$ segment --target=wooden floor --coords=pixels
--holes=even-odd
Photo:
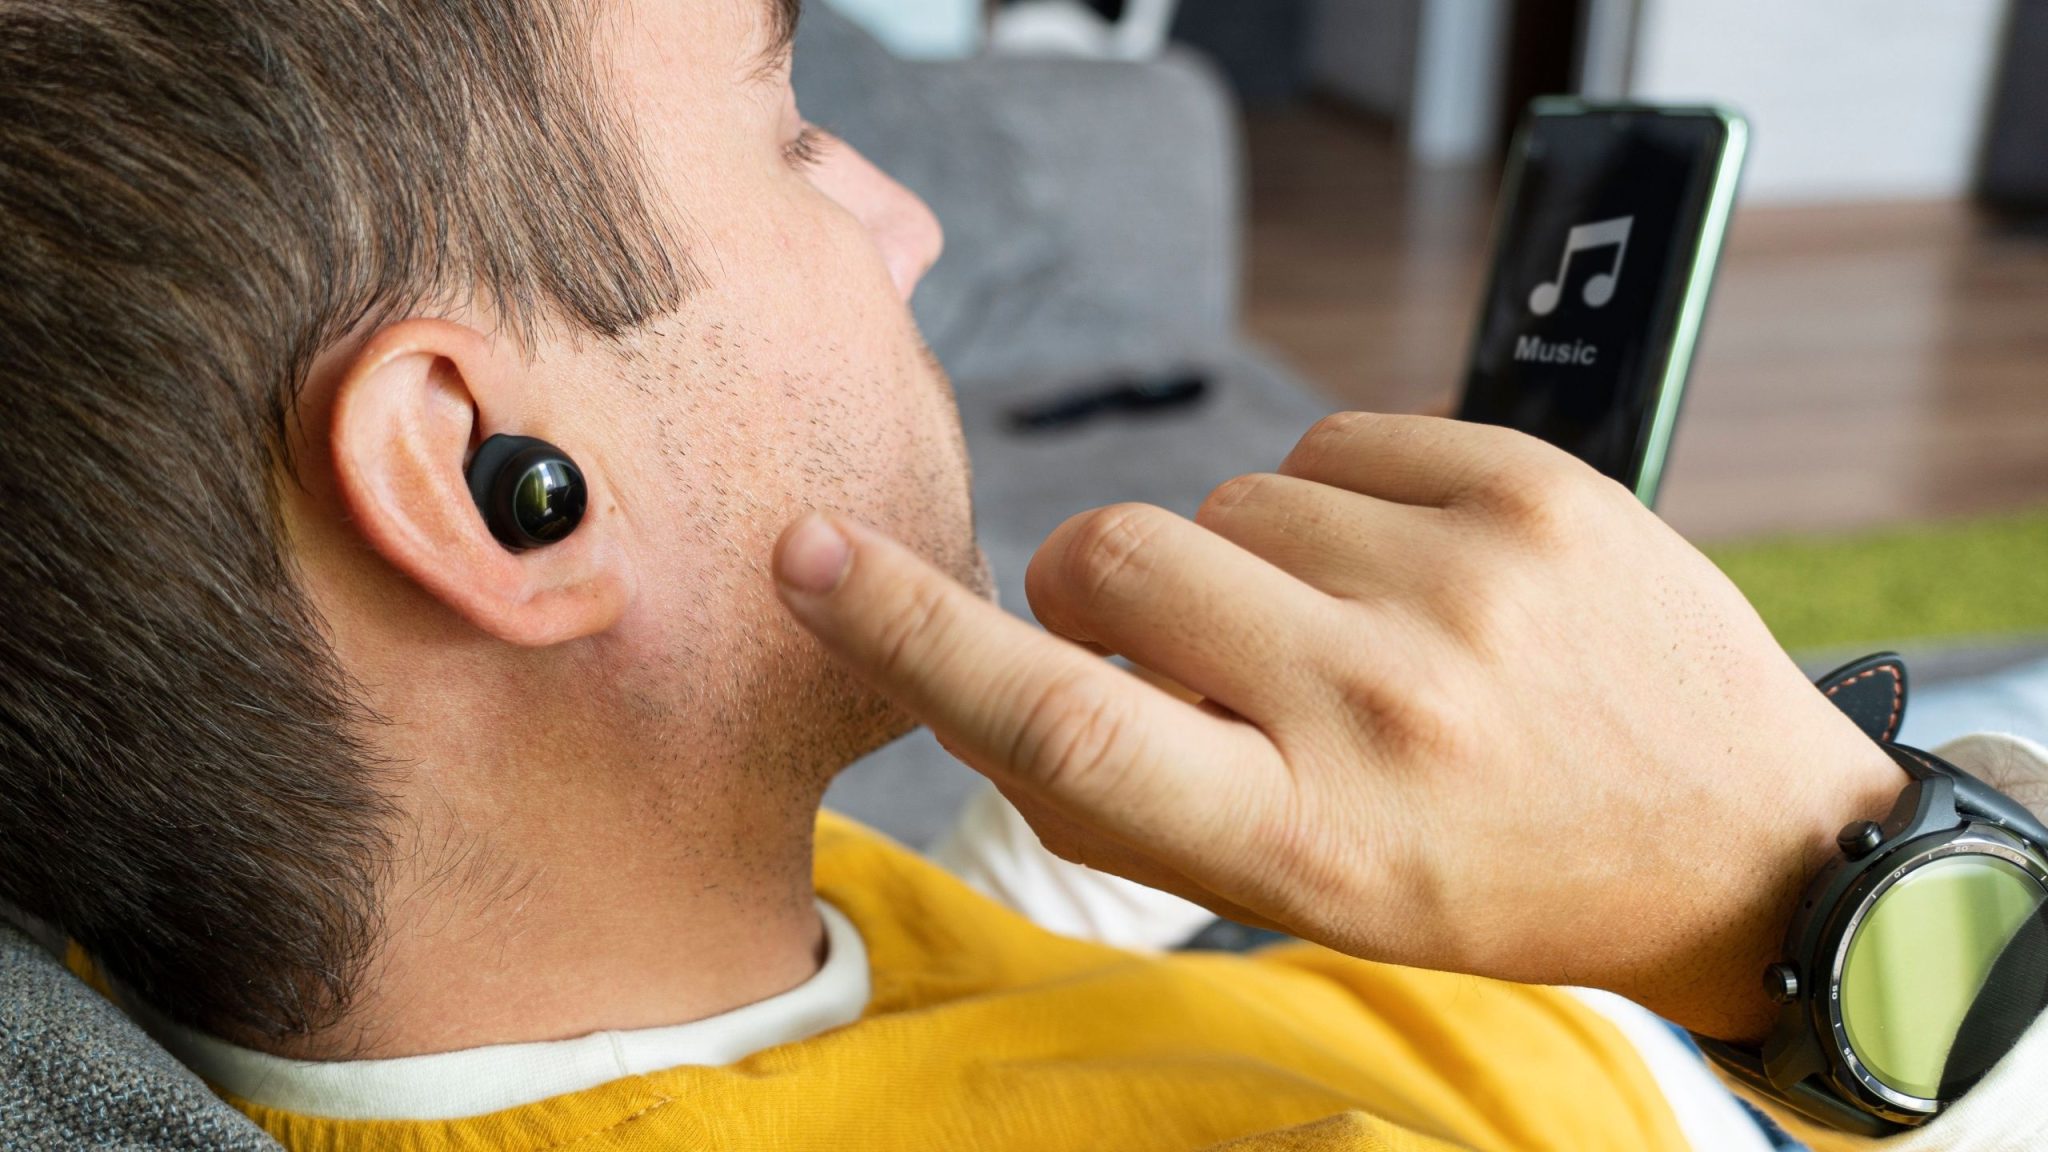
[[[1669,521],[1696,540],[1943,518],[2048,503],[2048,233],[1996,228],[1958,203],[1761,207],[1737,213],[1659,507]],[[1252,199],[1246,312],[1252,332],[1347,407],[1418,410],[1448,403],[1460,382],[1480,287],[1493,192],[1490,173],[1412,171],[1384,129],[1314,107],[1253,116],[1248,126]]]

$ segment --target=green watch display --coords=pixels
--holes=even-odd
[[[1959,1094],[1951,1064],[1970,1011],[2013,944],[2039,915],[2045,878],[2032,861],[2014,862],[1994,855],[1966,854],[1935,859],[1908,870],[1889,888],[1874,895],[1869,914],[1850,930],[1839,980],[1839,1011],[1846,1042],[1871,1082],[1909,1101],[1937,1101]]]

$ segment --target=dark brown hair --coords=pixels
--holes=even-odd
[[[234,1036],[290,1037],[338,1020],[377,937],[376,892],[399,832],[365,736],[369,724],[298,585],[278,514],[287,427],[312,357],[342,335],[402,309],[479,296],[518,332],[544,317],[615,335],[680,305],[687,277],[642,189],[636,151],[593,67],[593,13],[572,0],[0,0],[0,898],[70,934],[132,988],[176,1019]]]

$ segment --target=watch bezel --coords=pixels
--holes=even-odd
[[[1823,932],[1819,954],[1829,957],[1825,995],[1814,995],[1810,1001],[1821,1013],[1828,1038],[1829,1075],[1839,1089],[1855,1093],[1876,1111],[1899,1123],[1918,1124],[1939,1113],[1950,1101],[1915,1096],[1887,1085],[1865,1066],[1849,1040],[1841,1005],[1841,980],[1848,952],[1858,928],[1887,892],[1922,867],[1942,859],[1963,856],[1984,856],[2001,859],[2023,870],[2048,894],[2048,862],[2024,840],[1995,825],[1965,819],[1959,826],[1908,839],[1888,851],[1880,848],[1870,866],[1853,880],[1837,907],[1850,910]],[[1816,964],[1807,970],[1823,970]]]

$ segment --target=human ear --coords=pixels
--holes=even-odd
[[[473,451],[490,434],[503,432],[552,439],[573,456],[577,446],[552,436],[530,364],[479,331],[447,320],[410,319],[379,329],[347,364],[337,382],[330,434],[336,483],[350,521],[365,542],[393,568],[471,625],[507,643],[541,647],[606,631],[621,617],[634,587],[626,555],[602,510],[604,476],[591,460],[577,460],[590,488],[590,508],[574,533],[549,547],[515,553],[492,537],[464,476]]]

